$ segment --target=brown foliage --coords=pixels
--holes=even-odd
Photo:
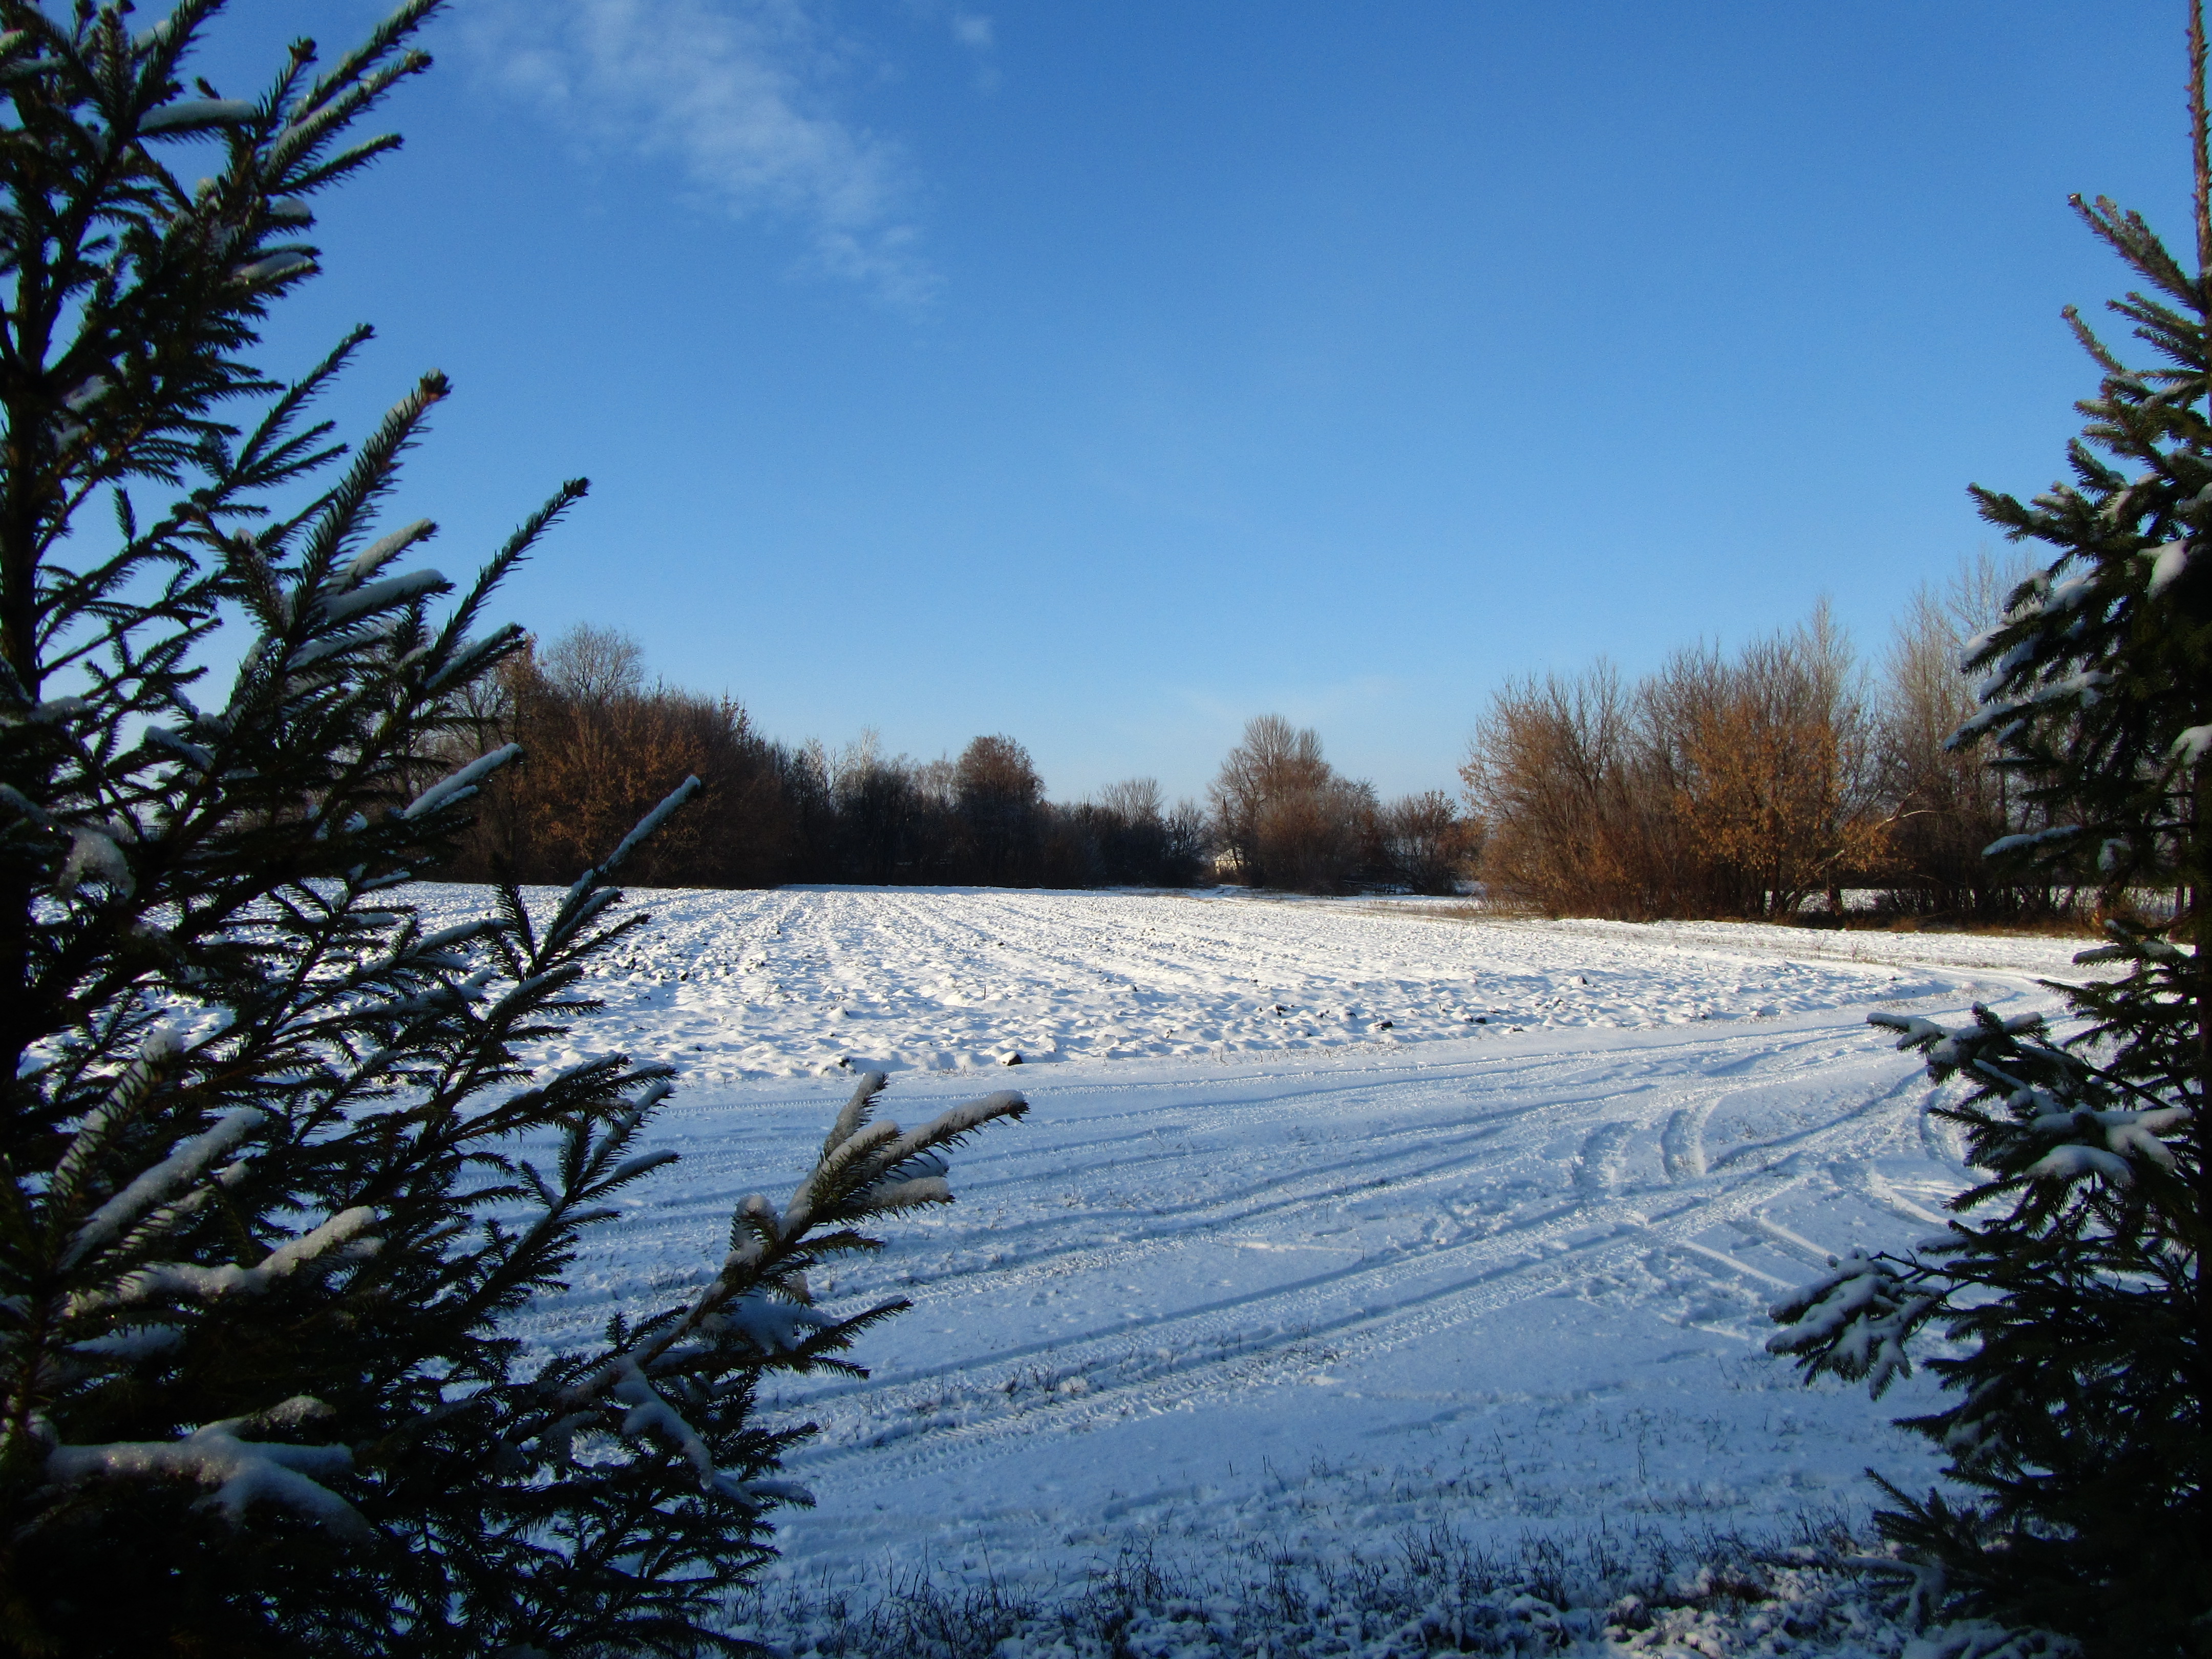
[[[1488,829],[1480,868],[1491,887],[1553,914],[1578,912],[1636,918],[1687,913],[1698,906],[1698,872],[1680,834],[1664,757],[1651,753],[1638,727],[1643,696],[1627,692],[1613,666],[1602,662],[1579,677],[1516,681],[1499,690],[1474,735],[1462,775],[1470,805]]]
[[[1791,915],[1814,891],[1836,895],[1847,873],[1864,876],[1879,871],[1888,856],[1888,818],[1877,788],[1875,722],[1850,653],[1823,605],[1804,629],[1752,645],[1730,665],[1707,653],[1688,653],[1663,674],[1653,712],[1650,738],[1667,745],[1675,768],[1675,807],[1710,883],[1726,891],[1736,915]]]
[[[1352,879],[1376,838],[1376,802],[1371,786],[1340,777],[1322,757],[1320,739],[1312,728],[1295,729],[1279,715],[1267,714],[1249,721],[1242,741],[1227,757],[1211,790],[1218,843],[1237,878],[1249,884],[1314,892],[1339,892]]]
[[[750,885],[775,880],[791,836],[789,816],[770,749],[752,732],[743,707],[730,700],[642,684],[635,643],[611,631],[580,627],[544,651],[526,650],[503,664],[496,695],[476,711],[483,745],[519,742],[525,757],[491,792],[473,839],[452,873],[478,878],[504,870],[526,881],[566,881],[585,868],[689,775],[707,786],[696,806],[674,818],[634,859],[631,879],[639,885]]]
[[[977,881],[992,884],[1023,884],[1040,879],[1044,787],[1024,746],[1004,734],[976,737],[966,748],[953,768],[951,782],[957,831],[955,855]]]
[[[1682,652],[1632,691],[1603,663],[1578,678],[1519,682],[1499,693],[1474,738],[1462,775],[1472,805],[1490,828],[1482,869],[1499,892],[1556,914],[1575,911],[1623,916],[1791,915],[1808,895],[1879,871],[1887,858],[1888,814],[1880,793],[1875,724],[1850,651],[1823,609],[1804,628],[1751,646],[1731,662],[1709,648]]]

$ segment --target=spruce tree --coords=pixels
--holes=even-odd
[[[2191,0],[2189,35],[2195,247],[2178,258],[2141,217],[2101,198],[2074,205],[2141,283],[2112,307],[2149,355],[2132,368],[2069,307],[2066,319],[2101,372],[2064,478],[2031,501],[1977,489],[1983,515],[2010,537],[2054,550],[2047,568],[2012,592],[2002,622],[1969,645],[1962,666],[1982,675],[1979,709],[1954,742],[1988,733],[2025,791],[2033,827],[1992,843],[1988,854],[2021,877],[2103,891],[2112,941],[2077,960],[2112,965],[2117,975],[2063,993],[2064,1017],[2001,1018],[1978,1007],[1966,1027],[1878,1013],[1936,1078],[1965,1085],[1937,1114],[1958,1124],[1983,1181],[1955,1199],[1947,1232],[1910,1252],[1853,1255],[1773,1311],[1790,1328],[1773,1339],[1808,1371],[1867,1378],[1876,1395],[1909,1369],[1908,1339],[1932,1321],[1957,1346],[1928,1362],[1951,1396],[1943,1409],[1903,1421],[1942,1447],[1966,1498],[1891,1496],[1877,1522],[1923,1582],[1954,1606],[2072,1632],[2099,1654],[2212,1654],[2212,1512],[2206,1498],[2209,1310],[2200,1276],[2212,1198],[2203,1148],[2203,1105],[2212,1070],[2212,197],[2203,0]],[[2148,890],[2175,892],[2175,913],[2162,921],[2129,920],[2128,900]]]
[[[589,962],[641,923],[612,884],[635,847],[696,789],[687,781],[564,893],[534,907],[508,884],[478,921],[428,933],[407,902],[410,879],[448,855],[507,747],[437,775],[468,723],[463,701],[523,638],[483,619],[496,584],[585,490],[566,484],[465,585],[416,562],[433,526],[380,526],[400,459],[447,388],[430,374],[351,450],[311,412],[367,331],[289,385],[248,361],[267,307],[316,272],[312,202],[397,143],[348,137],[352,125],[428,61],[410,43],[436,0],[414,0],[323,72],[304,41],[252,99],[185,82],[186,58],[218,0],[189,0],[148,29],[120,3],[54,15],[32,0],[0,0],[0,1650],[18,1654],[676,1654],[742,1646],[716,1631],[720,1601],[769,1553],[769,1512],[805,1494],[775,1478],[780,1451],[806,1429],[757,1420],[754,1390],[764,1372],[838,1365],[853,1337],[903,1304],[834,1314],[812,1304],[806,1273],[825,1256],[873,1249],[869,1218],[948,1200],[946,1149],[1024,1103],[1000,1093],[906,1132],[872,1117],[881,1076],[864,1077],[787,1203],[747,1197],[691,1292],[617,1316],[596,1346],[532,1358],[512,1333],[513,1316],[561,1277],[619,1194],[673,1158],[643,1141],[672,1071],[616,1053],[549,1070],[546,1042],[590,1015]],[[216,691],[205,663],[219,629],[244,653]],[[171,167],[213,152],[213,176],[187,185]]]

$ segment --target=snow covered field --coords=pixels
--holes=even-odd
[[[891,1072],[981,1070],[1018,1052],[1026,1063],[1318,1055],[1330,1050],[1424,1048],[1438,1039],[1794,1017],[1955,992],[1966,970],[2067,974],[2075,942],[1819,932],[1735,925],[1516,921],[1471,927],[1434,901],[1335,902],[1227,892],[1170,894],[831,888],[757,892],[672,891],[640,896],[654,918],[651,934],[594,983],[611,1018],[586,1033],[595,1044],[617,1040],[682,1065],[694,1085],[720,1085],[871,1067]],[[425,887],[425,915],[457,921],[483,908],[471,889]]]
[[[2014,1012],[2048,1000],[2035,976],[2068,976],[2077,940],[1462,920],[1420,905],[1247,896],[844,890],[641,895],[656,921],[598,989],[611,1003],[585,1047],[670,1058],[685,1075],[658,1138],[682,1152],[532,1328],[547,1344],[595,1332],[611,1309],[705,1279],[738,1199],[793,1182],[846,1091],[839,1061],[892,1072],[884,1109],[908,1123],[962,1096],[1016,1083],[1034,1103],[1030,1121],[992,1133],[955,1164],[956,1206],[890,1228],[891,1249],[817,1289],[841,1307],[903,1294],[915,1309],[865,1340],[872,1377],[788,1382],[773,1409],[823,1427],[791,1464],[821,1504],[779,1517],[785,1574],[865,1589],[902,1571],[1047,1591],[1133,1549],[1169,1564],[1385,1553],[1439,1523],[1485,1548],[1786,1532],[1804,1517],[1865,1512],[1868,1464],[1911,1487],[1935,1462],[1887,1420],[1930,1397],[1918,1377],[1879,1404],[1832,1382],[1808,1390],[1764,1349],[1765,1304],[1842,1248],[1922,1237],[1966,1177],[1918,1069],[1863,1024],[1874,1007],[1956,1015],[1975,999]],[[447,887],[421,895],[441,921],[481,904],[480,893]]]

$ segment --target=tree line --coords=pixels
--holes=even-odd
[[[647,681],[639,645],[615,630],[580,625],[543,647],[530,642],[474,692],[462,730],[425,763],[433,770],[514,743],[526,757],[491,782],[476,826],[446,873],[459,878],[562,882],[687,775],[702,780],[702,799],[635,854],[634,880],[646,885],[763,886],[793,882],[1059,887],[1188,886],[1225,877],[1252,884],[1333,892],[1370,883],[1449,893],[1469,867],[1474,827],[1441,790],[1384,802],[1370,784],[1342,777],[1323,758],[1318,735],[1272,714],[1253,720],[1224,765],[1207,805],[1167,801],[1154,778],[1130,778],[1071,805],[1051,801],[1028,750],[1007,734],[978,735],[958,756],[925,762],[883,753],[872,734],[834,751],[818,742],[789,744],[760,732],[739,702]]]
[[[638,854],[641,884],[754,887],[788,883],[1178,887],[1218,880],[1322,894],[1376,888],[1447,895],[1479,878],[1493,896],[1545,910],[1621,916],[1791,917],[1809,907],[1840,915],[1846,890],[1874,890],[1883,912],[2002,920],[2062,909],[2074,890],[1996,873],[1983,848],[2037,824],[1984,731],[1960,734],[1977,707],[1959,659],[2027,577],[1983,556],[1942,587],[1917,593],[1878,664],[1862,661],[1824,604],[1804,623],[1727,653],[1708,643],[1681,649],[1634,682],[1608,663],[1508,683],[1477,725],[1462,770],[1462,797],[1432,789],[1389,799],[1330,765],[1317,732],[1271,714],[1250,720],[1200,803],[1167,801],[1155,779],[1133,777],[1073,804],[1052,801],[1027,748],[1008,734],[979,735],[957,756],[927,761],[883,753],[872,734],[836,750],[764,735],[738,702],[647,681],[641,647],[618,631],[586,626],[516,652],[474,696],[461,733],[432,765],[514,743],[526,757],[493,782],[477,826],[447,873],[459,878],[557,882],[689,775],[703,781],[701,806]]]
[[[760,732],[738,702],[646,681],[641,647],[617,630],[579,626],[541,649],[533,641],[514,654],[478,694],[453,755],[516,743],[526,758],[488,793],[482,815],[448,873],[480,880],[504,872],[525,882],[551,882],[589,859],[686,775],[702,782],[699,808],[672,823],[637,855],[634,880],[646,885],[763,886],[791,882],[1038,886],[1189,885],[1206,877],[1209,834],[1195,805],[1167,805],[1154,779],[1127,779],[1073,805],[1051,802],[1026,747],[1007,735],[977,736],[957,757],[923,762],[882,753],[872,734],[839,750],[780,742]]]

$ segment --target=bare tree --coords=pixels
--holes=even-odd
[[[643,650],[635,638],[617,629],[579,623],[560,636],[538,655],[538,668],[548,685],[566,700],[583,708],[602,709],[640,692],[643,685]]]
[[[1457,892],[1459,881],[1470,872],[1480,847],[1480,825],[1461,814],[1451,796],[1442,791],[1429,791],[1403,797],[1388,805],[1380,817],[1382,862],[1393,876],[1416,893],[1442,895]]]
[[[1881,713],[1881,756],[1886,790],[1896,805],[1897,878],[1891,902],[1902,908],[1942,913],[2005,913],[2019,909],[2032,899],[2014,884],[2000,881],[1981,849],[2019,827],[2003,770],[1990,766],[1991,740],[1983,732],[1952,742],[1978,709],[1972,681],[1959,666],[1967,641],[1999,621],[2009,594],[2031,574],[2023,560],[2002,561],[1984,552],[1966,562],[1944,588],[1921,587],[1898,626],[1886,659],[1887,682]]]
[[[1338,890],[1359,866],[1363,848],[1373,840],[1377,805],[1371,786],[1340,778],[1322,757],[1320,737],[1310,728],[1294,728],[1280,715],[1266,714],[1249,721],[1242,742],[1228,755],[1210,791],[1218,841],[1241,878],[1249,884],[1318,891]]]
[[[1156,778],[1140,777],[1122,781],[1101,788],[1095,801],[1101,809],[1132,824],[1161,823],[1164,816],[1164,797]]]
[[[1780,916],[1794,914],[1811,893],[1825,891],[1837,911],[1844,876],[1875,871],[1887,860],[1888,815],[1881,802],[1876,726],[1863,672],[1825,600],[1800,629],[1753,643],[1724,669],[1703,658],[1683,677],[1703,682],[1710,695],[1654,699],[1680,722],[1666,745],[1680,761],[1678,799],[1698,851],[1720,880],[1734,890],[1739,914]]]

